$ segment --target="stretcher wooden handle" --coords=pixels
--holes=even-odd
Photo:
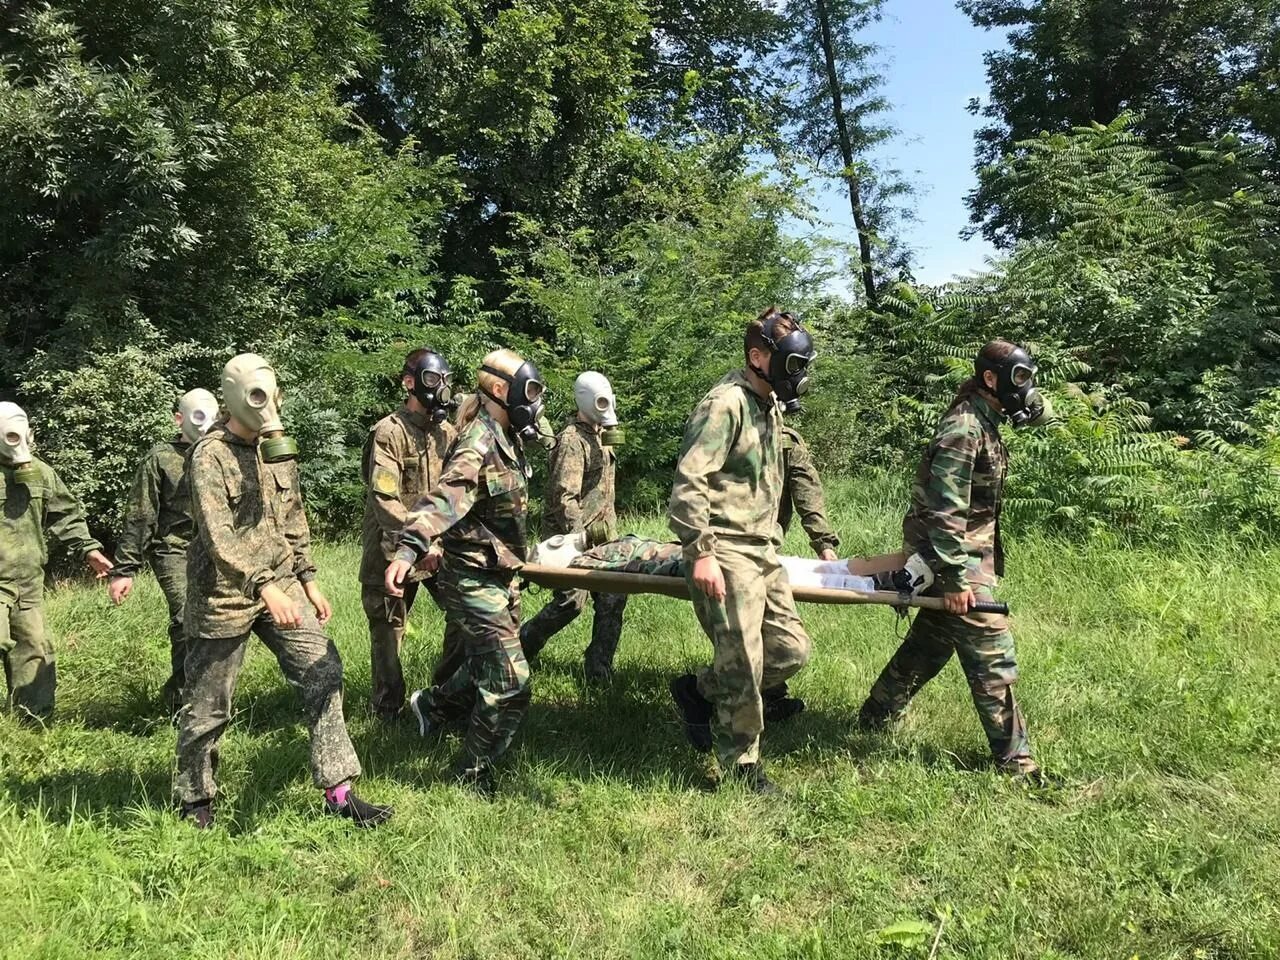
[[[531,582],[553,589],[584,590],[603,593],[628,594],[652,593],[685,600],[689,599],[688,585],[685,578],[568,567],[550,567],[537,564],[525,564],[519,573]],[[792,585],[792,593],[797,602],[844,605],[870,604],[938,610],[945,609],[942,597],[916,597],[905,600],[893,590],[868,592]],[[1007,604],[990,601],[976,601],[971,610],[975,612],[1008,614]]]

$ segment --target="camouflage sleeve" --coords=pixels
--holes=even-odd
[[[484,451],[475,444],[463,443],[454,448],[453,454],[445,466],[439,483],[416,503],[408,515],[408,523],[399,533],[396,558],[413,562],[427,552],[431,540],[438,537],[469,513],[479,497],[479,485],[484,463]]]
[[[293,559],[293,573],[301,583],[308,583],[316,578],[317,569],[310,552],[310,536],[297,462],[293,461],[291,465],[293,474],[294,495],[285,521],[284,532],[291,548]]]
[[[551,535],[568,534],[581,530],[583,526],[582,487],[586,461],[586,448],[573,429],[564,432],[559,438],[552,454],[545,498],[546,526]]]
[[[82,559],[95,550],[102,550],[102,545],[90,535],[84,510],[82,504],[69,490],[55,471],[49,468],[48,473],[49,484],[46,496],[45,521],[47,534]]]
[[[236,530],[223,466],[211,451],[207,442],[201,442],[191,451],[188,472],[193,517],[199,536],[207,549],[219,575],[238,591],[253,599],[258,599],[260,588],[274,580],[274,572],[264,556],[242,540]]]
[[[786,460],[788,485],[797,514],[815,553],[820,553],[825,549],[837,550],[840,542],[826,515],[825,499],[821,481],[807,446],[799,435],[794,434],[792,448]]]
[[[711,503],[711,477],[722,468],[738,428],[740,411],[734,402],[736,391],[705,398],[692,415],[687,426],[675,473],[669,505],[669,527],[676,535],[685,550],[699,557],[711,554],[716,544],[716,538],[710,527]]]
[[[369,490],[374,514],[382,531],[394,533],[403,529],[407,521],[408,511],[401,501],[402,465],[394,447],[390,429],[378,425],[370,434],[367,441],[368,447],[364,460],[367,473],[364,480]]]
[[[140,462],[136,470],[126,507],[126,512],[121,534],[115,550],[115,565],[111,573],[112,577],[135,577],[143,565],[146,548],[154,536],[160,509],[161,476],[157,459],[153,450]]]
[[[947,592],[959,592],[967,588],[967,533],[974,466],[981,436],[981,429],[974,417],[955,417],[943,422],[934,441],[927,495],[929,518],[927,525],[929,539],[936,557],[936,569],[942,588]]]

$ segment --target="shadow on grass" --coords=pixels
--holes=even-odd
[[[52,822],[66,825],[91,816],[112,826],[123,827],[136,825],[138,807],[167,807],[170,793],[170,772],[168,768],[155,766],[143,770],[123,769],[105,771],[85,768],[67,769],[39,776],[24,777],[10,773],[0,778],[5,794],[23,810],[39,809]]]

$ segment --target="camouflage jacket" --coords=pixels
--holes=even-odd
[[[466,565],[487,570],[516,570],[526,561],[527,488],[529,469],[522,450],[483,408],[470,423],[462,426],[448,454],[440,482],[417,502],[409,513],[407,526],[398,535],[396,558],[414,561],[427,551],[432,540],[439,539],[446,556]]]
[[[800,522],[808,537],[814,553],[819,554],[825,549],[837,550],[840,542],[826,515],[824,493],[818,473],[806,444],[796,429],[783,425],[783,490],[777,519],[784,534],[789,528],[794,515],[798,514]]]
[[[713,553],[718,537],[769,543],[781,540],[777,521],[782,490],[782,437],[781,414],[773,397],[759,398],[751,388],[743,371],[730,373],[706,394],[689,419],[679,456],[669,504],[669,525],[690,557],[695,558]]]
[[[447,422],[433,423],[428,415],[413,412],[403,405],[399,410],[377,422],[370,430],[363,449],[361,472],[366,488],[365,507],[362,528],[362,557],[359,576],[361,584],[382,585],[386,568],[395,553],[397,536],[406,524],[410,508],[441,480],[444,456],[457,431]]]
[[[156,557],[183,558],[194,533],[184,457],[190,444],[179,438],[155,445],[138,465],[129,497],[122,531],[115,553],[112,577],[133,577],[139,572],[145,559]]]
[[[937,575],[942,591],[957,592],[973,585],[995,586],[1003,572],[1003,553],[999,528],[1002,491],[1007,466],[1007,453],[999,432],[1000,413],[980,396],[961,400],[942,417],[918,470],[913,486],[911,507],[902,524],[905,552],[920,552]]]
[[[188,476],[196,533],[187,557],[188,593],[186,620],[188,635],[203,638],[235,637],[247,632],[265,607],[258,594],[263,586],[274,582],[286,590],[293,579],[305,583],[315,578],[315,567],[310,555],[310,538],[301,495],[297,461],[262,463],[256,442],[240,439],[220,421],[188,453]]]
[[[82,504],[69,491],[53,468],[36,457],[32,462],[42,473],[42,481],[31,486],[14,482],[14,467],[0,464],[0,592],[0,603],[29,605],[38,603],[42,595],[44,569],[48,561],[47,536],[59,541],[71,552],[82,558],[102,545],[90,536]]]
[[[615,498],[615,478],[616,458],[611,448],[602,445],[600,430],[575,418],[558,435],[550,460],[542,528],[542,538],[581,531],[593,524],[601,523],[607,526],[609,539],[613,538],[616,527]]]
[[[681,577],[685,575],[684,551],[679,543],[662,542],[644,539],[633,535],[629,535],[592,548],[575,558],[569,566],[573,567],[662,576]]]

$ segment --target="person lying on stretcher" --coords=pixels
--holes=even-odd
[[[933,584],[933,575],[922,557],[893,554],[871,558],[853,558],[849,560],[813,560],[792,556],[780,556],[792,585],[864,592],[891,591],[917,597]],[[681,545],[677,542],[662,542],[629,535],[588,548],[587,533],[571,536],[557,536],[537,544],[532,561],[548,567],[570,567],[659,576],[685,577]]]

